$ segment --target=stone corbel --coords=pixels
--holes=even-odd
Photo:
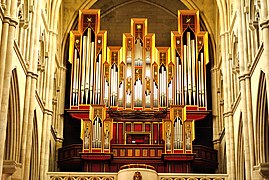
[[[258,171],[261,176],[266,179],[269,179],[269,162],[265,163],[261,163],[256,166],[254,166],[254,171]]]
[[[21,179],[21,167],[22,167],[21,163],[17,163],[16,161],[12,160],[4,160],[3,163],[3,176],[9,177],[11,176],[15,178],[16,179]]]

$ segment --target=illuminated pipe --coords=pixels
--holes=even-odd
[[[199,102],[198,105],[201,106],[201,102],[202,96],[201,98],[202,91],[202,87],[201,83],[202,85],[201,80],[201,60],[199,60],[198,63],[199,69],[198,69],[199,83],[199,96],[198,94],[199,98]]]
[[[192,57],[191,54],[191,45],[190,32],[187,32],[187,58],[188,70],[187,74],[188,72],[187,76],[188,74],[188,96],[189,100],[188,104],[191,104],[192,90],[191,74],[192,73],[191,70]]]
[[[82,62],[81,67],[81,90],[80,103],[83,104],[84,93],[85,75],[85,67],[86,59],[87,51],[86,53],[87,37],[85,36],[83,36],[82,49],[82,60],[81,64]]]
[[[100,104],[101,90],[101,70],[102,58],[102,54],[99,54],[98,58],[99,57],[98,67],[97,65],[98,69],[98,72],[97,73],[98,77],[97,82],[97,96],[96,100],[97,98],[96,103],[99,104]]]
[[[154,106],[157,107],[158,107],[158,88],[156,82],[154,82]]]
[[[182,99],[182,71],[181,67],[182,69],[181,64],[178,65],[179,73],[178,71],[179,77],[179,82],[178,80],[179,88],[179,103],[180,105],[183,104]]]
[[[176,57],[176,103],[175,104],[179,105],[180,103],[179,97],[180,87],[180,81],[179,76],[180,78],[179,71],[179,57]]]
[[[88,104],[89,87],[89,80],[90,74],[89,76],[90,68],[90,64],[91,48],[91,30],[92,29],[88,28],[87,37],[87,52],[86,65],[85,86],[85,100],[86,98],[85,102],[86,100],[85,104]]]
[[[105,78],[104,87],[104,103],[107,107],[108,105],[108,96],[109,88],[109,84]]]
[[[99,132],[98,136],[99,134],[98,139],[98,148],[101,148],[101,144],[102,134],[102,125],[101,118],[98,118],[98,119],[100,123],[98,123],[98,134]]]
[[[163,106],[166,106],[166,102],[167,92],[166,94],[167,84],[166,86],[167,82],[167,76],[166,71],[163,66],[164,71],[164,75],[163,80],[164,84],[163,85],[163,96],[164,94],[163,101]]]
[[[162,74],[162,66],[161,69],[159,73],[159,86],[160,100],[160,105],[162,108],[162,83],[163,85],[162,79],[163,81]]]
[[[96,77],[95,75],[96,78],[95,83],[96,81],[95,94],[95,104],[98,104],[98,97],[99,83],[99,73],[100,71],[99,66],[100,62],[99,61],[99,57],[96,62]],[[99,54],[98,57],[100,56]]]
[[[195,80],[196,74],[196,56],[195,51],[196,53],[195,49],[196,51],[195,44],[195,40],[191,40],[192,52],[192,72],[191,70],[192,74],[192,89],[193,95],[194,105],[196,105],[197,104],[196,99],[196,78]]]
[[[73,102],[73,105],[75,105],[76,101],[76,93],[77,79],[77,75],[76,77],[77,73],[77,50],[75,49],[74,57],[73,66],[73,100],[72,98]]]
[[[206,105],[205,104],[204,99],[204,91],[205,93],[204,89],[205,91],[204,86],[205,86],[204,83],[204,55],[205,54],[201,53],[201,75],[202,87],[201,91],[202,89],[202,106]]]
[[[90,91],[89,100],[89,104],[92,104],[93,102],[93,92],[94,76],[94,71],[95,73],[94,66],[94,61],[95,53],[94,51],[95,47],[95,43],[93,42],[91,42],[91,51],[90,56],[91,54],[90,59],[90,69],[89,67],[90,73],[90,85],[89,83],[90,88],[89,86]]]
[[[183,58],[184,58],[183,63],[183,67],[184,73],[183,71],[184,75],[183,77],[184,83],[184,104],[187,105],[187,49],[186,45],[183,46],[184,50],[184,54]]]

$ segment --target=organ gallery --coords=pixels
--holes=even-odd
[[[171,47],[156,47],[154,32],[148,32],[149,21],[145,18],[130,18],[130,32],[123,33],[122,40],[122,46],[107,46],[108,32],[100,29],[100,9],[79,10],[78,29],[70,32],[69,55],[70,71],[70,83],[68,107],[66,108],[67,118],[70,124],[75,123],[80,127],[81,150],[77,152],[79,157],[76,161],[61,161],[61,155],[64,160],[64,147],[59,154],[59,164],[62,169],[71,167],[77,162],[80,171],[93,172],[116,172],[127,165],[138,164],[146,164],[155,168],[157,172],[199,172],[200,166],[207,166],[207,172],[214,172],[217,164],[216,152],[211,145],[205,145],[196,134],[203,135],[202,127],[204,123],[210,120],[210,109],[208,109],[207,79],[206,66],[209,62],[208,32],[200,30],[200,22],[199,11],[191,10],[178,10],[178,28],[171,32]]]

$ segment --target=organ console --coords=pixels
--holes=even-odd
[[[193,155],[192,143],[195,138],[195,121],[203,119],[207,116],[206,71],[206,65],[209,61],[208,52],[208,33],[200,30],[199,11],[178,11],[178,30],[171,32],[171,47],[155,47],[155,35],[147,32],[147,18],[131,18],[131,32],[123,34],[122,47],[107,46],[107,31],[100,31],[100,10],[80,10],[78,30],[70,31],[69,61],[72,65],[71,75],[70,102],[70,107],[67,111],[73,118],[81,120],[81,138],[83,142],[83,147],[81,158],[85,160],[98,160],[96,153],[104,155],[100,160],[128,157],[145,158],[162,157],[164,161],[172,161],[171,156],[177,160],[192,161]],[[93,171],[93,167],[84,171]],[[165,168],[163,164],[159,169]],[[132,148],[134,144],[138,146]]]

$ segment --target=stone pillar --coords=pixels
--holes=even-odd
[[[230,43],[229,39],[230,39],[229,33],[228,31],[225,35],[226,49],[225,69],[222,70],[225,71],[226,71],[226,76],[227,96],[225,104],[225,116],[226,116],[229,128],[229,134],[230,152],[230,163],[231,173],[230,175],[231,179],[235,179],[235,160],[234,149],[235,151],[234,144],[234,126],[233,122],[232,103],[232,91],[231,84],[232,84],[231,80],[232,72],[230,66],[230,60],[229,53],[230,55],[229,48]]]
[[[230,142],[230,129],[229,122],[228,118],[226,114],[227,110],[228,96],[228,92],[227,94],[228,89],[227,85],[228,81],[226,69],[226,50],[225,33],[224,33],[222,34],[221,35],[221,42],[222,64],[223,80],[224,106],[224,110],[223,119],[225,122],[225,135],[226,145],[227,163],[227,172],[230,176],[230,179],[232,179],[231,174],[232,174],[231,163],[231,159]]]
[[[269,9],[268,8],[269,2],[266,2],[266,0],[261,0],[261,7],[262,17],[260,25],[262,30],[263,38],[264,49],[262,57],[264,62],[264,65],[262,69],[265,73],[266,79],[268,83],[269,81],[269,46],[269,15],[268,17],[269,11],[268,13]],[[269,86],[267,86],[267,93],[269,96]]]
[[[40,1],[38,1],[35,7],[36,9],[32,13],[33,18],[32,20],[30,46],[29,50],[30,56],[27,76],[26,83],[25,104],[23,120],[24,120],[23,125],[23,134],[22,147],[21,158],[23,165],[23,179],[29,179],[30,173],[31,152],[32,146],[32,138],[33,124],[35,104],[35,95],[37,76],[37,72],[38,50],[38,45],[39,37],[40,15],[41,11],[40,10]]]
[[[1,43],[0,58],[0,74],[1,72],[0,79],[0,89],[1,87],[0,96],[0,174],[2,174],[3,166],[4,153],[6,134],[7,118],[8,110],[9,92],[10,84],[12,69],[12,63],[14,52],[13,48],[15,31],[17,25],[17,21],[15,19],[16,15],[15,11],[16,9],[17,1],[16,0],[12,1],[10,0],[9,3],[10,4],[6,7],[7,11],[5,13],[4,17],[3,38]],[[2,44],[4,46],[5,46],[3,51],[2,47],[3,49]],[[7,41],[5,42],[2,41]]]
[[[238,39],[239,59],[240,73],[239,80],[241,87],[241,107],[243,128],[244,146],[245,167],[245,176],[247,180],[248,180],[252,179],[251,172],[252,164],[251,166],[250,153],[250,146],[248,132],[249,134],[248,124],[249,120],[248,122],[247,102],[246,89],[245,74],[247,70],[246,67],[248,57],[247,50],[246,34],[244,34],[244,27],[245,23],[243,23],[245,17],[244,16],[243,8],[241,3],[238,3]]]
[[[54,90],[53,85],[54,81],[55,63],[55,57],[57,46],[56,48],[57,42],[57,35],[55,32],[51,31],[50,34],[50,38],[51,42],[53,42],[51,46],[50,45],[51,58],[51,62],[50,66],[51,72],[50,70],[49,89],[48,95],[49,97],[49,109],[52,109],[52,105],[53,91]],[[48,115],[47,124],[48,122],[47,126],[48,130],[46,134],[47,134],[45,153],[45,156],[44,161],[45,159],[44,168],[44,172],[43,176],[45,180],[46,176],[47,171],[48,173],[49,165],[49,143],[51,135],[50,129],[52,120],[53,120],[52,113],[51,114],[49,117]]]

